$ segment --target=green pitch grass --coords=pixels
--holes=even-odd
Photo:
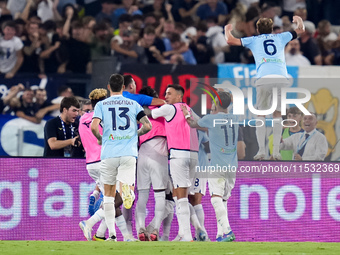
[[[244,255],[249,254],[267,254],[269,255],[278,254],[339,254],[340,248],[340,243],[311,243],[307,242],[301,243],[258,243],[236,242],[232,243],[198,242],[185,243],[179,242],[136,242],[132,243],[122,242],[70,242],[47,241],[0,241],[0,255],[43,255],[47,254],[58,255],[84,255],[88,254],[95,255],[165,255],[169,254],[182,255],[188,254],[199,255],[205,254],[214,255],[240,254]]]

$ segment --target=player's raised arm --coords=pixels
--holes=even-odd
[[[231,33],[231,32],[233,28],[232,29],[232,24],[229,24],[224,27],[225,34],[225,38],[228,44],[228,45],[235,46],[241,46],[242,44],[240,39],[239,38],[235,38]]]
[[[199,129],[203,131],[207,131],[207,129],[206,128],[202,128],[202,127],[198,125],[197,120],[196,120],[193,118],[192,118],[191,114],[184,105],[181,105],[181,108],[184,116],[187,122],[191,128],[194,128]]]
[[[160,105],[164,105],[166,103],[165,100],[158,98],[153,98],[151,104],[152,105],[157,105],[155,106]]]
[[[299,16],[293,16],[293,23],[296,23],[297,27],[295,30],[295,31],[298,35],[302,34],[305,30],[305,28],[302,18]]]

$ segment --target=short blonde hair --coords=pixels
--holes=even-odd
[[[94,89],[89,95],[89,99],[92,100],[96,100],[107,97],[107,90],[102,88],[98,88],[100,89]]]
[[[98,102],[107,98],[107,90],[102,88],[98,89],[94,89],[89,95],[89,99],[91,100],[91,102],[93,109]]]
[[[258,30],[259,34],[271,34],[273,30],[273,24],[274,24],[272,19],[268,18],[261,18],[257,21],[256,26]]]

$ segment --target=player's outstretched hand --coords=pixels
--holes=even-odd
[[[232,24],[228,24],[224,27],[225,33],[229,32],[233,30]]]
[[[293,24],[294,22],[297,26],[298,27],[294,30],[296,31],[298,35],[304,32],[305,30],[304,24],[302,18],[299,16],[293,16]]]
[[[299,16],[293,16],[293,23],[303,22],[302,18]]]

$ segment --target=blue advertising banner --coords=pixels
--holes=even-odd
[[[44,142],[44,128],[46,121],[44,120],[39,124],[33,123],[24,119],[8,115],[2,115],[0,118],[0,156],[43,156]]]

